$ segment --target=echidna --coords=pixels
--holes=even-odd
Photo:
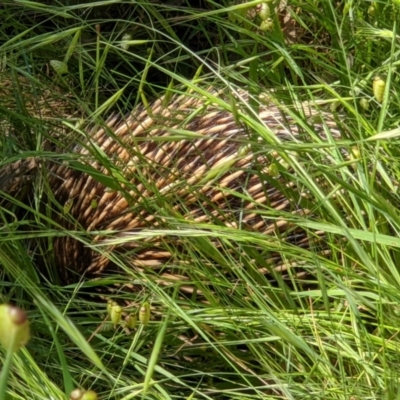
[[[322,112],[302,103],[296,110],[266,101],[251,115],[252,109],[243,110],[228,100],[234,96],[222,97],[218,92],[211,92],[207,96],[195,92],[158,100],[149,106],[136,109],[128,117],[112,116],[107,122],[107,129],[95,127],[77,140],[70,150],[76,156],[65,161],[43,163],[33,158],[4,166],[0,171],[0,183],[3,191],[14,192],[21,184],[20,177],[33,174],[40,170],[47,176],[51,194],[46,199],[46,215],[71,233],[54,238],[54,260],[67,282],[84,273],[96,274],[105,270],[113,260],[113,254],[129,254],[130,268],[158,268],[173,260],[176,255],[170,251],[162,230],[173,226],[177,232],[183,220],[192,227],[209,224],[261,232],[271,238],[278,236],[291,243],[301,246],[309,246],[309,239],[304,231],[290,226],[287,221],[277,218],[277,211],[294,215],[307,212],[307,198],[300,184],[295,181],[276,150],[280,142],[302,140],[309,133],[325,139],[339,136],[338,128],[331,114]],[[76,233],[82,229],[91,234],[90,246]],[[304,115],[302,127],[295,123],[294,115]],[[238,94],[245,103],[249,98],[246,92],[240,90]],[[142,232],[154,232],[145,239]],[[159,206],[161,196],[164,209]],[[311,118],[317,116],[317,122]]]

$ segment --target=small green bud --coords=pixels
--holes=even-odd
[[[137,323],[137,318],[136,314],[130,314],[125,317],[125,319],[126,327],[130,329],[134,329],[136,327]]]
[[[90,390],[88,391],[86,391],[81,398],[81,400],[97,400],[98,398],[97,394],[94,391]]]
[[[359,149],[357,149],[359,148],[355,146],[351,148],[352,159],[358,159],[360,158],[360,154],[361,154]]]
[[[8,350],[16,352],[28,342],[30,337],[29,321],[28,320],[25,312],[18,307],[2,304],[0,307],[0,343]]]
[[[360,151],[357,146],[353,146],[351,149],[350,158],[352,161],[358,161],[360,159],[361,155]],[[356,163],[352,163],[351,166],[354,168],[356,168]]]
[[[139,311],[139,320],[143,325],[147,325],[149,323],[150,319],[150,307],[148,303],[149,302],[144,302]]]
[[[251,151],[251,146],[249,145],[244,145],[240,147],[239,148],[237,152],[238,156],[239,157],[244,157],[248,155]]]
[[[111,311],[111,320],[114,325],[116,325],[120,322],[122,313],[122,308],[118,305],[113,305]]]
[[[97,209],[98,205],[98,203],[96,199],[92,199],[91,202],[91,208],[96,209]]]
[[[240,9],[236,9],[233,11],[228,12],[228,17],[231,22],[240,22],[242,18],[245,18],[247,14],[248,10],[248,8],[242,8]]]
[[[278,177],[279,175],[279,169],[276,163],[271,163],[268,168],[268,175],[269,175],[274,178]]]
[[[73,205],[73,199],[68,199],[64,204],[63,210],[64,214],[68,214],[70,211]]]
[[[376,7],[375,9],[374,5],[371,5],[368,9],[368,14],[369,16],[374,17],[376,14]]]
[[[271,18],[265,19],[267,20],[262,21],[259,27],[260,30],[263,31],[272,31],[274,28],[274,23],[272,19]]]
[[[376,99],[379,103],[382,103],[383,101],[386,84],[386,83],[383,79],[378,76],[373,80],[373,93]]]
[[[66,63],[56,60],[51,60],[50,63],[51,66],[55,71],[60,76],[66,73],[68,73],[68,67]]]
[[[344,7],[343,8],[343,15],[346,16],[349,12],[351,7],[351,3],[346,3]]]
[[[271,11],[268,4],[266,3],[262,3],[260,6],[259,12],[258,13],[260,17],[263,21],[267,20],[271,15]]]
[[[340,106],[340,102],[336,101],[335,101],[330,104],[330,109],[332,113],[338,112],[337,111]]]
[[[365,98],[361,98],[359,104],[360,102],[360,106],[365,110],[368,110],[369,106],[369,103],[367,99]]]

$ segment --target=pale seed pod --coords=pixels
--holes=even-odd
[[[369,108],[369,103],[367,99],[365,98],[361,98],[359,104],[360,102],[360,106],[365,110],[368,110]]]
[[[111,311],[111,320],[114,325],[116,325],[120,322],[122,314],[122,310],[121,306],[117,305],[113,305]]]
[[[373,93],[376,99],[379,103],[382,103],[384,98],[384,94],[386,85],[386,83],[381,77],[377,76],[373,81]]]
[[[358,82],[358,86],[359,86],[364,89],[368,87],[368,81],[365,79],[363,79]]]
[[[274,28],[274,23],[272,19],[271,18],[267,18],[269,19],[262,21],[259,27],[260,30],[263,31],[272,31]]]
[[[362,90],[362,88],[358,86],[353,86],[355,87],[351,90],[350,91],[350,96],[359,96],[361,94]]]
[[[268,4],[266,3],[262,3],[260,6],[259,12],[258,13],[260,17],[263,21],[267,20],[271,15],[271,11]]]
[[[144,302],[139,311],[139,320],[143,325],[147,325],[149,323],[150,319],[150,307],[148,303],[149,302]]]
[[[81,389],[75,389],[70,393],[69,400],[81,400],[84,393],[85,392]]]
[[[66,63],[56,60],[51,60],[50,63],[51,66],[55,71],[60,76],[66,73],[68,73],[68,67]]]
[[[125,317],[125,319],[126,327],[132,330],[133,329],[136,327],[137,323],[137,318],[136,314],[130,314]]]
[[[287,170],[291,168],[290,167],[288,163],[283,159],[280,157],[277,161],[283,169]]]
[[[123,50],[128,50],[130,46],[129,40],[130,42],[132,39],[132,35],[130,34],[125,34],[122,36],[122,40],[120,46]]]
[[[29,321],[28,320],[25,312],[18,307],[2,304],[0,307],[0,343],[8,350],[15,352],[25,345],[29,341],[30,335]]]

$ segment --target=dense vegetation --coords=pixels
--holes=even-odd
[[[272,102],[290,107],[299,101],[308,101],[331,113],[341,129],[341,140],[324,147],[312,134],[306,143],[277,144],[275,150],[308,194],[312,218],[276,213],[276,220],[285,219],[308,232],[310,240],[324,230],[330,255],[323,256],[312,247],[293,247],[277,236],[274,243],[282,258],[297,266],[277,272],[266,256],[270,245],[261,233],[209,225],[185,225],[173,215],[165,216],[176,222],[162,233],[166,238],[181,235],[178,249],[191,257],[185,273],[196,290],[183,296],[180,289],[189,283],[179,276],[173,286],[160,286],[158,273],[135,272],[120,257],[120,273],[64,285],[51,255],[52,240],[60,234],[77,235],[90,246],[90,238],[83,232],[61,232],[40,207],[41,199],[50,196],[45,173],[35,178],[34,190],[27,205],[3,192],[0,179],[0,303],[13,302],[26,310],[33,330],[29,344],[16,354],[7,386],[10,399],[65,399],[77,386],[96,391],[100,399],[354,399],[400,399],[398,366],[400,361],[400,275],[399,271],[400,223],[398,184],[400,175],[398,141],[400,77],[397,71],[399,1],[368,2],[357,0],[326,1],[306,0],[280,1],[96,1],[3,1],[0,5],[0,169],[32,155],[42,160],[55,159],[61,148],[65,150],[62,161],[68,162],[75,132],[88,132],[94,126],[101,127],[111,113],[125,113],[166,93],[213,88],[234,92],[243,87],[253,95],[249,110],[258,110],[259,96],[268,92]],[[128,313],[149,303],[151,320],[128,331],[105,320],[108,297],[127,307]],[[254,131],[250,112],[239,121]],[[309,121],[296,112],[292,117],[305,128]],[[160,210],[169,209],[161,195],[157,203]],[[134,290],[106,291],[129,284]],[[0,348],[0,366],[6,353]],[[108,162],[98,153],[99,164]],[[223,106],[238,117],[228,103]],[[217,252],[215,238],[221,244]]]

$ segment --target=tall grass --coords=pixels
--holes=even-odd
[[[70,285],[61,284],[59,267],[51,258],[52,240],[61,235],[76,237],[88,246],[93,246],[90,235],[78,227],[65,231],[40,202],[50,196],[45,169],[33,177],[34,194],[24,203],[0,190],[0,301],[16,303],[28,311],[33,333],[28,346],[16,355],[8,384],[8,396],[13,399],[64,399],[76,386],[95,390],[101,399],[353,399],[398,398],[400,273],[398,256],[400,223],[398,189],[398,117],[397,28],[398,2],[356,2],[295,1],[270,16],[274,26],[268,31],[259,31],[260,19],[250,15],[262,1],[235,4],[231,2],[128,2],[2,2],[0,37],[0,168],[30,156],[60,162],[73,160],[72,147],[94,126],[100,128],[111,113],[125,114],[140,104],[148,105],[158,95],[191,89],[194,95],[204,95],[219,108],[227,110],[250,132],[248,145],[261,154],[274,150],[283,159],[278,170],[295,188],[285,188],[289,200],[308,208],[310,214],[296,215],[260,207],[257,211],[270,220],[286,221],[306,232],[311,247],[295,246],[276,233],[269,235],[219,224],[188,221],[171,207],[171,198],[157,193],[152,203],[141,202],[140,207],[162,217],[165,225],[116,238],[109,232],[109,244],[134,241],[146,249],[147,241],[156,238],[175,256],[163,269],[132,269],[127,255],[110,254],[119,271],[88,280],[83,277]],[[304,129],[306,141],[281,142],[272,138],[270,129],[256,118],[261,95],[266,93]],[[151,321],[129,332],[106,321],[106,302],[108,297],[126,306],[125,312],[135,312],[147,301],[151,307]],[[324,141],[315,134],[308,119],[292,109],[294,105],[306,100],[333,114],[341,129],[341,140],[335,141],[327,122]],[[205,90],[210,86],[233,94],[243,87],[252,94],[249,102],[239,101],[237,107]],[[372,79],[378,75],[387,82],[381,103],[372,93]],[[52,59],[67,64],[68,72],[59,76],[51,65]],[[51,206],[59,218],[69,218],[63,207]],[[277,271],[271,255],[278,253],[284,266]],[[325,253],[320,252],[319,232],[325,232]],[[91,148],[101,166],[111,162]],[[361,99],[368,101],[368,111],[359,104]],[[98,245],[97,251],[106,255],[106,249]],[[6,354],[0,349],[0,365]],[[30,239],[42,238],[40,246]]]

